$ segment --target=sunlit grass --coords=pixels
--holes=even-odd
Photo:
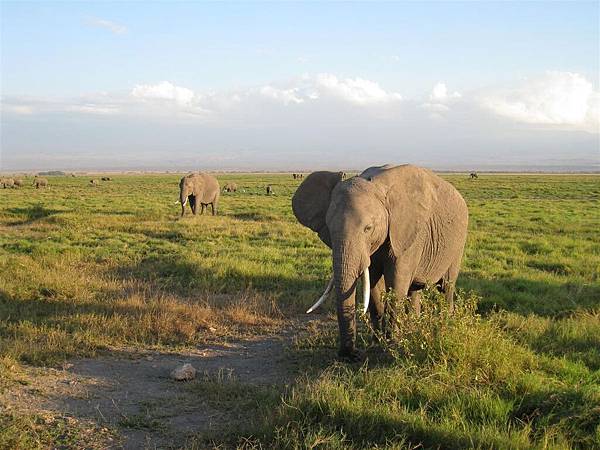
[[[357,367],[334,363],[337,330],[333,317],[324,328],[311,329],[289,356],[296,360],[301,381],[280,403],[278,395],[260,393],[272,412],[256,414],[257,423],[236,433],[197,439],[201,449],[204,442],[304,448],[410,448],[415,446],[453,448],[588,448],[599,446],[600,284],[600,176],[482,175],[475,181],[463,175],[447,175],[467,200],[470,212],[469,237],[458,285],[467,299],[472,291],[478,300],[453,318],[432,314],[404,327],[401,339],[381,353],[376,345],[368,350],[369,364]],[[161,175],[122,175],[92,188],[87,177],[49,177],[50,187],[35,191],[27,180],[22,189],[0,190],[0,384],[11,384],[22,366],[53,365],[73,356],[91,356],[119,347],[180,349],[211,341],[275,331],[308,307],[321,292],[331,272],[330,253],[314,234],[297,223],[290,209],[290,198],[299,183],[289,175],[218,175],[220,183],[236,181],[239,192],[222,195],[219,216],[178,217],[180,205],[176,205],[178,174]],[[360,342],[364,350],[372,339],[363,324]],[[12,433],[29,420],[12,417]],[[259,425],[264,415],[273,425],[268,433]],[[272,185],[276,195],[266,196],[266,184]],[[333,313],[333,301],[323,311]],[[44,442],[52,442],[52,431]]]

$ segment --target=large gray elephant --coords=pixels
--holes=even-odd
[[[203,214],[205,209],[210,203],[212,211],[212,215],[216,215],[217,213],[220,190],[219,184],[215,177],[205,173],[194,173],[183,177],[180,181],[180,189],[181,217],[185,212],[185,207],[189,199],[190,206],[193,214],[196,215],[198,205],[201,205],[201,214]]]
[[[352,359],[359,357],[355,347],[355,293],[358,280],[362,274],[364,290],[364,311],[368,308],[374,329],[381,330],[383,316],[382,291],[392,288],[399,297],[410,296],[416,313],[420,311],[420,290],[427,284],[439,283],[452,309],[454,285],[458,275],[467,233],[468,211],[465,201],[453,186],[428,170],[409,165],[385,166],[368,168],[359,175],[343,182],[343,172],[315,172],[308,176],[295,193],[292,200],[293,211],[299,222],[316,232],[322,241],[332,249],[333,263],[333,276],[323,295],[308,312],[320,306],[334,286],[337,302],[337,312],[340,335],[339,356]]]
[[[34,185],[36,189],[39,189],[41,187],[47,187],[48,185],[48,181],[46,178],[38,177],[36,176],[33,181],[33,187]]]

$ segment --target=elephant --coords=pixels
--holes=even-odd
[[[470,173],[470,178],[472,179],[476,179],[478,178],[478,174],[474,172]]]
[[[224,191],[227,192],[236,192],[237,190],[237,184],[233,182],[228,182],[224,187]]]
[[[111,181],[113,180],[109,177],[102,177],[101,180],[104,181]]]
[[[91,186],[97,186],[99,183],[97,179],[92,179],[89,181]]]
[[[14,179],[14,183],[15,187],[20,187],[24,186],[24,181],[21,179]]]
[[[15,183],[13,178],[4,178],[0,180],[0,185],[4,188],[13,188],[15,187]]]
[[[204,173],[193,173],[183,177],[180,181],[180,189],[181,217],[185,212],[185,207],[189,199],[191,209],[193,214],[196,215],[198,203],[201,205],[201,214],[203,214],[205,209],[210,203],[213,216],[217,214],[218,205],[220,194],[220,187],[216,178],[211,175]]]
[[[271,186],[272,185],[267,185],[266,188],[266,193],[267,195],[271,195],[275,193],[274,192]]]
[[[48,185],[48,180],[45,178],[40,177],[36,177],[35,179],[34,177],[33,186],[35,186],[37,190],[38,189],[41,187],[47,187]]]
[[[415,315],[420,313],[420,290],[430,283],[437,283],[441,286],[449,305],[453,309],[454,284],[458,275],[467,234],[468,210],[464,199],[452,185],[428,170],[410,165],[385,165],[366,169],[359,175],[343,181],[343,172],[315,171],[303,181],[292,198],[292,209],[299,222],[317,233],[319,237],[332,251],[333,275],[323,295],[307,312],[311,312],[323,302],[334,287],[340,339],[339,356],[352,360],[360,358],[355,346],[355,294],[358,280],[362,275],[364,312],[368,310],[374,331],[382,331],[384,306],[380,297],[384,290],[392,289],[400,299],[410,295]]]

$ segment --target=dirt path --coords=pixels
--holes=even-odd
[[[192,434],[218,429],[229,422],[242,419],[234,404],[221,401],[220,394],[232,389],[241,394],[262,388],[282,390],[294,380],[289,358],[285,351],[298,330],[294,327],[279,334],[254,340],[233,342],[225,345],[208,345],[183,353],[173,353],[118,351],[99,358],[74,360],[64,365],[64,370],[32,368],[28,384],[15,386],[2,395],[4,403],[25,412],[47,412],[86,424],[97,430],[117,430],[113,440],[104,442],[103,447],[132,449],[147,448],[169,448],[183,445]],[[170,370],[184,363],[190,363],[199,371],[196,380],[189,382],[175,382],[169,376]]]

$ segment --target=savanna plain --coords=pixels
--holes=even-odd
[[[416,319],[403,313],[402,299],[385,296],[399,305],[398,328],[393,341],[374,340],[365,318],[359,321],[359,345],[365,357],[354,365],[336,360],[337,328],[333,298],[309,319],[304,312],[323,291],[332,271],[330,253],[318,237],[298,223],[291,212],[291,197],[300,182],[288,174],[216,174],[220,184],[236,181],[238,192],[222,194],[218,215],[179,216],[177,174],[111,175],[112,180],[92,187],[89,176],[50,177],[47,189],[33,189],[31,178],[19,189],[0,189],[0,448],[376,448],[397,449],[430,448],[568,449],[600,448],[600,175],[481,175],[473,181],[465,174],[442,175],[464,195],[470,210],[469,234],[458,286],[458,308],[450,315],[435,290],[426,292],[422,316]],[[200,374],[191,382],[170,381],[169,370],[182,361],[192,361]],[[275,195],[265,195],[266,185],[272,185]]]

